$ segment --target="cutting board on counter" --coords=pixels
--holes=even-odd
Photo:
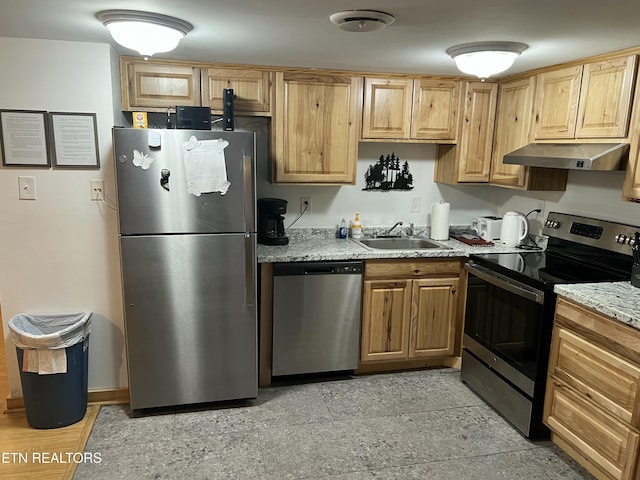
[[[457,233],[451,232],[450,237],[471,246],[493,246],[494,244],[493,242],[487,241],[478,236],[474,234],[466,233]]]

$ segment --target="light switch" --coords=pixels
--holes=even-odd
[[[36,188],[35,177],[31,176],[18,176],[19,194],[19,199],[24,200],[36,200]]]

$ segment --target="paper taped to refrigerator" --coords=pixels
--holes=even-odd
[[[221,139],[199,141],[195,136],[192,136],[189,141],[183,143],[183,156],[185,168],[187,188],[187,192],[199,197],[202,193],[207,193],[220,192],[222,196],[227,192],[231,184],[227,179],[226,165],[224,151],[225,147],[229,145],[228,141]]]

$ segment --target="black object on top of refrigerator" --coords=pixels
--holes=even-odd
[[[117,129],[113,130],[117,189],[121,262],[125,311],[125,324],[131,409],[140,409],[257,397],[258,387],[257,364],[255,173],[255,137],[253,133],[182,130]]]

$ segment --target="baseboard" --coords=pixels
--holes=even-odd
[[[129,403],[129,396],[127,387],[122,389],[92,390],[88,391],[88,404],[95,404],[108,405],[111,404],[124,404]],[[24,409],[24,401],[23,397],[13,397],[9,396],[6,400],[7,412],[8,413]]]
[[[441,357],[437,358],[429,358],[405,360],[391,362],[367,363],[361,363],[359,367],[354,372],[355,375],[364,374],[400,371],[417,369],[421,369],[443,367],[455,368],[459,369],[461,365],[461,357]]]

